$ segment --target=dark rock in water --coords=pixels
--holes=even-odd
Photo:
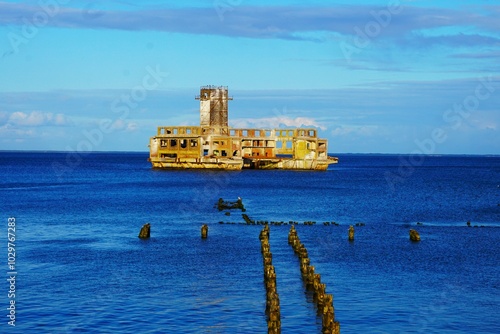
[[[353,241],[354,239],[354,227],[351,225],[349,228],[348,233],[348,237],[349,241]]]
[[[238,209],[242,210],[244,213],[246,210],[242,202],[242,198],[238,198],[236,202],[225,201],[221,198],[219,198],[217,205],[218,210],[221,211],[223,210]]]
[[[410,229],[409,233],[410,237],[410,240],[413,241],[420,241],[420,236],[418,232],[416,230]]]
[[[208,226],[207,224],[203,224],[201,228],[201,236],[203,239],[207,238],[208,234]]]
[[[139,238],[144,239],[150,238],[150,223],[148,223],[143,225],[138,236]]]

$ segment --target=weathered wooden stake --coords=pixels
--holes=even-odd
[[[208,226],[207,224],[203,224],[201,228],[201,238],[205,239],[206,237],[207,239],[208,233]]]
[[[352,225],[349,227],[348,234],[348,239],[349,241],[353,241],[354,239],[354,227]]]
[[[139,238],[144,239],[150,238],[150,223],[147,223],[143,225],[138,236]]]
[[[420,236],[418,232],[416,230],[410,229],[409,234],[411,242],[412,241],[420,241]]]

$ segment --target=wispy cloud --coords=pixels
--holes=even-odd
[[[46,113],[38,111],[33,111],[29,113],[19,111],[11,114],[8,118],[4,117],[7,121],[7,123],[16,126],[45,126],[49,125],[60,126],[64,126],[70,124],[70,119],[65,115],[60,113],[56,114],[50,113]]]
[[[485,46],[489,47],[497,45],[496,46],[500,47],[500,38],[485,35],[475,34],[469,34],[460,33],[456,34],[453,34],[437,36],[425,36],[421,34],[411,34],[404,39],[399,41],[398,44],[404,46],[408,46],[422,48],[437,46],[458,47],[464,47]]]
[[[201,8],[160,8],[137,10],[100,10],[88,7],[80,8],[60,7],[47,22],[47,26],[75,29],[87,28],[92,29],[143,30],[162,31],[195,34],[204,34],[237,37],[311,40],[316,41],[325,39],[308,34],[312,32],[324,32],[349,36],[356,35],[355,27],[362,29],[371,22],[375,22],[387,11],[387,7],[362,5],[340,5],[324,7],[292,6],[239,6],[226,15],[222,22],[213,7]],[[492,32],[500,31],[500,21],[495,13],[500,12],[500,6],[476,7],[476,12],[469,9],[423,8],[407,5],[403,3],[398,13],[386,18],[387,22],[384,26],[383,37],[402,37],[419,30],[446,27],[472,27]],[[44,9],[34,4],[0,2],[0,25],[24,25]],[[433,43],[442,42],[454,44],[463,42],[468,45],[476,43],[498,42],[497,38],[480,35],[465,35],[459,34],[454,36],[443,36],[437,39],[431,38],[427,41]]]
[[[50,113],[38,111],[25,112],[21,111],[14,112],[0,112],[0,138],[3,143],[24,143],[29,139],[36,139],[42,141],[42,138],[48,136],[62,138],[53,131],[54,127],[61,129],[68,129],[72,122],[67,116],[61,113]],[[57,131],[58,134],[66,132],[64,131]]]
[[[122,119],[118,119],[112,123],[110,127],[112,131],[113,130],[121,131],[130,132],[136,131],[138,129],[138,125],[136,122],[128,121]]]
[[[293,118],[286,116],[274,116],[276,117],[258,118],[238,118],[230,121],[230,126],[237,128],[260,128],[265,129],[285,127],[315,127],[324,130],[327,128],[313,118],[303,117],[299,117]]]
[[[450,55],[450,58],[469,59],[500,59],[500,51],[490,51],[486,52],[478,52],[462,53]]]
[[[379,132],[380,127],[375,125],[369,125],[357,126],[347,125],[345,126],[337,126],[330,132],[333,137],[349,136],[356,135],[367,136],[371,136]]]

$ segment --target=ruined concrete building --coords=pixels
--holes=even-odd
[[[228,87],[205,86],[200,89],[200,95],[196,97],[200,102],[200,126],[158,126],[156,136],[150,138],[150,156],[149,160],[154,168],[175,169],[225,169],[229,170],[252,169],[287,169],[310,170],[326,170],[329,164],[336,163],[338,158],[329,157],[327,153],[327,140],[318,138],[316,128],[270,129],[236,129],[228,126],[228,101],[233,100],[228,95]]]

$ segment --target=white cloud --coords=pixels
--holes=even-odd
[[[16,127],[11,124],[6,124],[2,126],[0,126],[0,138],[7,138],[20,137],[24,138],[28,137],[32,138],[34,137],[36,133],[33,129],[34,128],[26,129],[20,129]]]
[[[480,130],[492,130],[496,131],[498,128],[498,123],[492,120],[475,120],[470,123],[474,126],[474,127]]]
[[[120,130],[124,129],[126,124],[124,120],[122,119],[118,119],[111,125],[111,129],[114,130]]]
[[[379,132],[379,126],[372,125],[354,126],[348,125],[346,126],[338,126],[334,129],[331,131],[331,135],[341,137],[339,136],[356,135],[369,136]]]
[[[126,122],[126,121],[122,119],[118,119],[111,125],[111,129],[113,130],[122,131],[132,132],[137,130],[138,128],[138,124],[133,122]]]
[[[54,117],[54,124],[57,125],[64,125],[68,124],[68,119],[65,115],[61,114],[56,114]]]
[[[63,126],[69,124],[70,120],[64,114],[60,114],[46,113],[38,111],[32,111],[31,113],[17,112],[12,113],[8,119],[6,123],[17,126],[43,126],[50,125]]]
[[[326,126],[319,124],[315,119],[306,117],[299,117],[293,118],[285,116],[275,116],[277,117],[261,118],[242,118],[236,119],[230,122],[232,127],[239,128],[277,128],[285,126],[286,127],[314,127],[322,129],[320,130],[325,130]]]
[[[16,125],[25,126],[38,126],[43,124],[44,120],[43,114],[40,112],[36,112],[36,111],[29,114],[29,115],[23,112],[16,112],[12,113],[9,119],[9,123]]]
[[[138,128],[138,124],[133,122],[129,122],[127,125],[126,131],[131,132],[136,131]]]

